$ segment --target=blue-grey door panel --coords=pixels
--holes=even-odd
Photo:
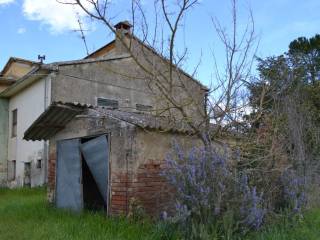
[[[80,148],[84,158],[89,168],[96,183],[106,205],[108,205],[108,172],[109,166],[108,168],[109,157],[108,144],[106,136],[100,136],[82,144]]]
[[[73,210],[78,211],[82,210],[83,206],[82,186],[81,182],[82,172],[80,146],[80,139],[73,139],[71,140],[65,140],[57,142],[57,155],[56,178],[56,206],[59,208],[64,208]]]

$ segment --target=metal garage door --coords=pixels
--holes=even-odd
[[[106,206],[108,205],[108,163],[109,155],[108,148],[108,144],[106,136],[102,136],[93,139],[81,145],[81,151],[86,162],[88,166],[97,185]]]
[[[80,139],[74,139],[70,140],[66,140],[58,141],[57,145],[57,149],[56,186],[56,206],[60,208],[64,208],[71,209],[76,211],[80,211],[83,207],[83,201],[81,179],[82,175],[80,147]]]
[[[82,179],[82,162],[81,153],[88,166],[101,195],[106,207],[108,204],[108,171],[109,159],[108,144],[106,136],[102,136],[90,140],[82,144],[80,139],[64,140],[57,142],[57,155],[56,178],[56,206],[59,208],[65,208],[77,211],[82,210],[84,205]]]

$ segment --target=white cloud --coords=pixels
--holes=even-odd
[[[79,29],[78,19],[76,13],[78,12],[84,26],[84,27],[88,26],[84,18],[86,14],[78,7],[72,5],[68,5],[59,3],[55,0],[24,0],[23,5],[23,12],[27,19],[36,21],[40,21],[43,25],[48,26],[50,32],[56,34],[61,33],[65,31]],[[89,9],[91,7],[88,5]]]
[[[16,0],[0,0],[0,5],[5,4],[9,4],[14,2]]]
[[[18,28],[17,33],[20,34],[24,34],[26,32],[26,28],[22,27],[20,28]]]

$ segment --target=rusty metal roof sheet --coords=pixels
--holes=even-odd
[[[78,103],[68,103],[56,102],[51,105],[27,130],[24,135],[24,140],[47,140],[63,129],[75,116],[80,115],[86,112],[88,118],[107,118],[125,122],[139,127],[145,129],[166,132],[192,133],[192,130],[187,125],[180,122],[179,123],[172,121],[168,118],[155,116],[150,114],[145,114],[134,112],[129,112],[125,111],[108,109],[103,107],[95,107],[91,105]]]

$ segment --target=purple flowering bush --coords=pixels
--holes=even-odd
[[[203,232],[204,226],[209,233],[213,229],[223,236],[227,231],[229,237],[231,233],[246,229],[256,229],[260,228],[263,222],[266,211],[263,207],[263,197],[262,193],[258,193],[255,187],[249,186],[248,175],[236,173],[231,166],[232,162],[226,147],[218,146],[193,147],[189,152],[184,152],[178,144],[174,142],[172,152],[167,156],[166,160],[167,166],[163,174],[169,183],[175,188],[176,194],[176,214],[172,219],[186,230],[187,237],[192,239],[193,233]],[[227,227],[217,228],[213,226],[229,226]]]
[[[172,222],[178,225],[186,239],[231,239],[235,236],[243,235],[251,231],[260,229],[267,220],[276,216],[279,210],[289,217],[301,212],[305,207],[307,202],[306,179],[297,175],[296,171],[290,170],[276,173],[265,178],[262,169],[256,169],[251,165],[238,165],[239,160],[231,149],[220,145],[208,145],[201,147],[194,147],[186,152],[175,141],[172,150],[166,157],[166,167],[163,173],[168,182],[175,190],[175,216],[167,218]]]
[[[262,226],[264,218],[266,213],[266,209],[262,206],[264,205],[263,200],[263,193],[258,193],[255,186],[250,188],[248,184],[248,179],[247,175],[243,174],[242,178],[241,176],[240,187],[241,188],[240,192],[242,195],[242,201],[240,209],[240,213],[242,217],[242,220],[244,224],[248,229],[252,229],[256,230],[260,228]]]

